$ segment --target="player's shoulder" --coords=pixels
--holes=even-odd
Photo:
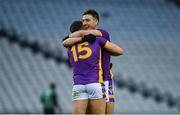
[[[108,31],[104,29],[100,28],[97,29],[97,30],[108,33]]]
[[[96,43],[98,44],[102,44],[106,43],[107,39],[103,37],[96,37]]]
[[[96,29],[98,30],[102,33],[102,37],[109,39],[109,35],[108,31],[107,31],[103,29]]]
[[[103,33],[105,33],[109,35],[108,31],[104,29],[99,28],[96,30],[98,30]]]

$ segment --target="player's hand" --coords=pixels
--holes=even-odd
[[[110,69],[112,69],[113,64],[111,62],[110,65]]]
[[[96,39],[96,36],[92,34],[89,34],[85,36],[82,38],[82,41],[86,41],[89,42],[94,43]]]
[[[69,35],[68,35],[61,40],[63,41],[69,38]]]

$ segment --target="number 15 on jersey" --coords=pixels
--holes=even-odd
[[[77,62],[79,58],[80,59],[85,59],[89,58],[92,54],[92,52],[91,48],[88,47],[88,42],[85,42],[72,46],[71,51],[73,55],[74,62]],[[79,54],[82,52],[85,51],[87,52],[84,54]]]

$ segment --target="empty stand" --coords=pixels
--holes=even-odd
[[[0,23],[8,30],[12,30],[18,34],[21,39],[27,39],[31,41],[37,40],[40,44],[45,44],[43,48],[49,47],[49,48],[57,51],[57,53],[67,59],[66,51],[61,44],[61,38],[68,34],[68,28],[73,20],[81,19],[81,15],[86,8],[95,8],[100,14],[100,28],[107,30],[110,34],[112,41],[123,47],[125,51],[124,56],[112,58],[114,72],[116,73],[120,72],[124,78],[133,80],[138,83],[145,83],[150,88],[156,87],[163,93],[169,92],[176,98],[180,97],[180,91],[179,87],[180,79],[179,75],[180,65],[180,55],[179,51],[180,47],[180,9],[165,0],[85,0],[37,0],[1,0],[0,5]],[[0,89],[1,93],[0,104],[0,113],[41,113],[41,106],[39,101],[39,97],[42,91],[47,87],[49,82],[55,81],[58,87],[59,102],[63,108],[63,113],[72,113],[71,99],[72,77],[72,71],[64,64],[57,64],[54,60],[50,59],[46,60],[42,55],[32,53],[30,49],[22,49],[16,44],[11,44],[4,39],[0,41]],[[146,100],[137,94],[132,94],[123,89],[119,89],[115,86],[116,92],[116,100],[117,100],[115,112],[118,113],[178,113],[178,107],[168,108],[165,103],[158,104],[150,99]]]

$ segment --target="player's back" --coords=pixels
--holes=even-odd
[[[106,41],[106,40],[100,37],[97,37],[95,42],[93,43],[83,42],[76,44],[73,46],[68,48],[68,53],[73,70],[73,76],[74,84],[86,84],[98,82],[103,82],[102,73],[102,68],[101,51],[101,47],[105,45]]]

